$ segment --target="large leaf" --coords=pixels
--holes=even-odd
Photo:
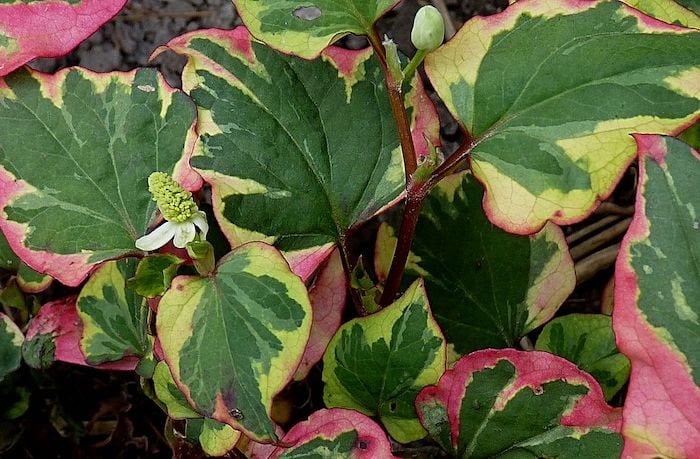
[[[490,347],[514,347],[525,334],[549,320],[573,290],[575,283],[574,267],[561,230],[551,223],[538,233],[528,237],[509,234],[493,226],[486,217],[481,206],[483,189],[469,174],[461,173],[444,179],[429,195],[422,210],[407,268],[408,278],[423,277],[435,317],[448,340],[460,354]],[[395,238],[378,237],[378,259],[390,263],[390,258],[380,254],[393,252]],[[384,273],[387,269],[380,266],[377,272]]]
[[[215,213],[222,229],[233,246],[253,240],[263,240],[286,252],[317,254],[316,266],[328,256],[333,244],[343,238],[348,228],[367,219],[398,196],[405,181],[399,144],[380,70],[369,50],[350,51],[332,47],[325,50],[321,59],[310,62],[280,54],[252,40],[244,27],[230,31],[215,30],[194,32],[175,39],[168,44],[169,48],[188,57],[182,84],[196,102],[199,114],[198,129],[200,137],[191,163],[212,186]]]
[[[621,3],[609,1],[553,2],[547,0],[517,1],[501,14],[470,19],[450,42],[426,58],[426,70],[438,93],[458,120],[469,130],[476,142],[471,155],[473,172],[486,186],[484,205],[491,221],[510,232],[526,234],[536,231],[549,219],[561,224],[579,221],[587,215],[599,200],[609,195],[622,172],[634,157],[635,145],[630,132],[672,133],[691,123],[700,113],[699,87],[700,63],[699,31],[666,24],[652,19]]]
[[[424,385],[435,383],[446,367],[446,346],[441,332],[432,316],[422,282],[417,281],[392,305],[373,315],[349,321],[340,328],[327,348],[324,358],[323,379],[326,384],[324,388],[324,401],[328,407],[352,408],[368,415],[378,415],[392,437],[401,442],[408,442],[422,438],[425,434],[418,421],[413,403],[418,392]]]
[[[147,178],[155,169],[172,173],[187,188],[198,188],[200,180],[187,164],[195,114],[192,104],[184,94],[169,87],[158,73],[148,68],[127,73],[98,74],[79,68],[70,68],[53,75],[27,71],[16,72],[0,81],[0,123],[12,129],[0,129],[0,226],[14,251],[31,267],[72,286],[80,283],[95,263],[137,251],[133,242],[145,233],[154,216],[155,206],[148,191]]]
[[[615,279],[615,304],[613,322],[619,348],[632,361],[632,371],[624,411],[623,433],[625,437],[625,456],[699,457],[700,453],[700,341],[697,336],[700,328],[700,193],[697,180],[700,173],[700,155],[678,140],[659,136],[635,136],[639,147],[639,180],[635,214],[617,259]]]
[[[85,365],[89,365],[81,351],[80,344],[83,328],[76,309],[76,297],[71,296],[44,304],[30,323],[26,333],[26,337],[22,350],[24,360],[33,368],[46,368],[56,361]],[[96,368],[108,370],[135,370],[139,358],[132,356],[127,356],[120,360],[91,366]]]
[[[312,414],[307,421],[296,424],[284,437],[281,442],[285,447],[280,447],[273,451],[269,459],[283,459],[318,457],[323,458],[376,459],[396,459],[391,452],[391,445],[383,431],[376,423],[363,414],[350,410],[335,408],[320,410]]]
[[[397,0],[248,0],[233,0],[241,17],[254,36],[276,49],[310,59],[318,56],[325,47],[335,40],[349,33],[364,35],[371,33],[374,22],[399,1]]]
[[[9,374],[16,370],[19,366],[21,361],[21,351],[24,340],[24,336],[21,331],[11,318],[3,313],[0,313],[0,382]]]
[[[94,272],[81,291],[76,304],[78,314],[83,324],[83,331],[80,346],[87,362],[92,365],[108,361],[119,360],[128,355],[142,357],[149,351],[147,332],[148,306],[145,299],[126,287],[126,281],[135,274],[137,262],[134,258],[104,263]]]
[[[156,326],[163,351],[176,383],[200,415],[226,423],[258,440],[276,441],[275,429],[270,417],[272,399],[290,380],[302,356],[311,325],[311,311],[307,292],[301,280],[293,274],[279,252],[264,243],[250,243],[236,249],[221,260],[214,275],[205,278],[180,276],[174,279],[171,289],[166,292],[159,303]]]
[[[127,0],[0,0],[0,76],[4,76],[36,57],[53,57],[65,54],[86,39],[104,23],[121,10]]]
[[[700,17],[694,12],[682,6],[674,0],[622,0],[627,4],[651,16],[668,23],[673,24],[678,24],[687,27],[700,28]]]
[[[619,458],[622,444],[619,433],[619,412],[606,405],[600,388],[592,377],[564,359],[542,352],[525,352],[507,349],[478,351],[460,359],[454,367],[443,375],[437,385],[427,387],[417,396],[416,405],[423,424],[437,442],[447,451],[457,457],[500,457]]]
[[[615,344],[615,338],[612,328],[612,320],[609,316],[597,314],[570,314],[550,321],[543,329],[536,342],[536,349],[553,353],[574,363],[581,369],[591,374],[600,384],[604,392],[606,400],[610,400],[622,387],[627,381],[630,370],[629,360],[619,352]]]

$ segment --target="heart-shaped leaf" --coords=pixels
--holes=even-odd
[[[693,122],[700,112],[698,88],[700,48],[697,44],[700,31],[667,24],[650,18],[620,2],[605,1],[561,2],[535,0],[517,2],[498,15],[471,18],[447,45],[426,56],[426,70],[438,93],[456,118],[469,130],[474,140],[471,156],[472,170],[487,189],[484,205],[491,221],[510,232],[524,234],[535,232],[549,219],[561,224],[579,221],[589,213],[599,200],[609,195],[636,151],[634,141],[628,134],[635,132],[672,133]]]
[[[288,256],[305,258],[317,267],[350,227],[366,220],[397,197],[404,184],[404,174],[399,143],[380,69],[370,50],[352,51],[331,47],[324,51],[321,59],[310,62],[278,53],[252,40],[246,29],[241,27],[231,31],[212,30],[195,32],[176,38],[167,47],[188,57],[182,84],[198,106],[200,137],[191,163],[212,186],[214,209],[222,229],[233,246],[254,240],[273,243]]]
[[[700,343],[698,336],[700,316],[700,189],[697,184],[700,171],[700,154],[674,138],[637,134],[636,139],[639,146],[639,177],[635,214],[618,256],[615,275],[615,300],[613,323],[619,349],[632,361],[632,371],[623,414],[623,433],[625,437],[625,456],[695,457],[700,453]]]
[[[353,410],[335,408],[316,411],[306,421],[296,424],[284,437],[281,442],[289,447],[280,447],[272,452],[270,459],[285,459],[315,457],[327,457],[361,459],[396,459],[391,450],[391,445],[384,432],[376,423],[366,416]]]
[[[86,39],[102,25],[121,10],[127,0],[1,0],[0,5],[0,76],[4,76],[36,57],[55,57],[65,54]]]
[[[462,458],[505,457],[572,457],[620,458],[622,443],[619,433],[620,413],[605,403],[601,389],[593,378],[568,361],[547,353],[534,351],[526,352],[506,349],[477,351],[460,359],[453,368],[444,374],[437,385],[427,387],[421,391],[416,400],[416,406],[422,423],[436,441],[451,455]]]
[[[575,287],[574,267],[562,232],[555,224],[548,224],[538,233],[531,236],[518,236],[509,234],[491,224],[484,214],[482,207],[483,189],[469,174],[461,173],[449,177],[440,182],[427,198],[421,213],[407,267],[407,282],[419,277],[424,278],[433,313],[447,339],[458,353],[465,354],[478,349],[515,346],[522,336],[549,320]],[[378,269],[381,278],[388,270],[396,240],[384,228],[377,239]]]
[[[290,53],[309,59],[317,57],[329,44],[347,34],[367,35],[371,32],[374,22],[395,5],[399,0],[233,0],[243,21],[254,36],[274,48],[286,53]]]
[[[198,413],[244,431],[252,438],[265,441],[276,441],[275,427],[270,418],[272,399],[290,380],[302,356],[311,326],[311,308],[304,284],[291,271],[279,252],[264,243],[250,243],[236,249],[220,261],[215,273],[206,278],[181,276],[174,279],[171,289],[166,292],[158,305],[157,331],[165,358],[178,386]]]
[[[340,328],[327,348],[324,358],[323,379],[326,384],[324,388],[324,400],[327,406],[355,409],[368,415],[378,415],[392,437],[401,442],[408,442],[422,438],[426,434],[416,416],[414,405],[415,396],[423,386],[436,382],[446,367],[446,345],[441,332],[432,316],[422,281],[417,281],[393,304],[375,314],[349,321]]]
[[[0,313],[0,382],[9,374],[16,370],[19,366],[21,361],[21,351],[24,340],[24,336],[18,326],[13,322],[11,318],[3,313]]]
[[[92,365],[119,360],[128,355],[140,357],[145,356],[149,349],[147,334],[148,306],[145,299],[126,287],[127,280],[135,274],[137,261],[132,258],[107,262],[101,265],[92,275],[81,291],[76,304],[78,313],[83,325],[83,330],[80,347],[87,362]]]
[[[543,329],[536,342],[536,349],[549,352],[564,358],[574,363],[581,369],[591,374],[600,384],[604,392],[606,400],[610,400],[622,387],[626,383],[629,376],[630,368],[629,360],[616,349],[615,338],[612,328],[612,319],[608,316],[596,314],[571,314],[551,320]]]
[[[0,129],[0,226],[13,250],[30,266],[40,272],[49,274],[65,284],[75,286],[83,280],[95,264],[136,251],[134,241],[145,233],[154,216],[156,207],[148,191],[147,178],[155,170],[171,173],[187,188],[196,189],[202,180],[188,167],[186,156],[191,152],[195,111],[190,100],[181,92],[170,88],[158,73],[148,68],[126,73],[99,74],[78,68],[69,68],[52,76],[25,70],[16,72],[0,81],[0,121],[13,129]]]

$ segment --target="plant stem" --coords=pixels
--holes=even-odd
[[[427,52],[423,50],[418,50],[414,56],[404,70],[404,77],[405,81],[410,81],[414,73],[418,67],[423,61]]]
[[[375,30],[372,30],[369,36],[370,43],[378,57],[385,79],[391,110],[397,126],[402,152],[407,183],[411,176],[415,171],[417,167],[417,162],[415,150],[413,143],[408,115],[405,108],[403,97],[401,90],[401,82],[394,79],[387,65],[385,51],[382,42]]]

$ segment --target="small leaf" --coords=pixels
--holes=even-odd
[[[18,266],[17,275],[17,282],[22,291],[29,293],[39,293],[44,291],[50,287],[53,281],[52,277],[48,275],[40,273],[34,270],[25,263],[21,261]]]
[[[413,404],[416,395],[423,386],[436,382],[446,368],[446,347],[442,333],[433,319],[422,282],[418,280],[393,304],[377,313],[349,321],[340,328],[327,348],[324,358],[323,378],[324,382],[324,400],[327,406],[355,409],[365,414],[378,416],[393,438],[404,443],[422,438],[425,434],[416,416]]]
[[[80,349],[80,340],[82,333],[82,325],[76,309],[76,297],[70,296],[43,305],[36,316],[32,319],[27,330],[22,352],[25,361],[32,367],[42,369],[49,367],[53,361],[59,361],[84,365],[107,370],[135,370],[139,358],[128,356],[116,362],[106,362],[99,365],[88,365]]]
[[[0,312],[0,383],[8,375],[18,368],[21,362],[21,351],[24,340],[24,336],[18,326],[14,323],[10,317]]]
[[[164,356],[178,386],[198,413],[236,427],[255,439],[276,442],[275,427],[270,418],[272,399],[290,380],[301,358],[311,327],[311,308],[305,287],[299,278],[293,274],[279,252],[263,243],[250,243],[236,249],[220,261],[215,274],[207,278],[178,276],[160,301],[156,325]]]
[[[122,9],[127,0],[1,0],[0,5],[0,76],[6,75],[26,63],[37,57],[56,57],[66,54],[96,31],[99,27]]]
[[[16,272],[18,268],[20,260],[12,250],[9,245],[6,238],[2,232],[0,232],[0,269]]]
[[[147,329],[148,307],[145,299],[126,287],[127,280],[136,273],[136,259],[123,259],[104,263],[94,272],[81,291],[77,301],[77,311],[83,325],[83,331],[80,345],[87,362],[93,366],[107,361],[117,361],[128,355],[143,357],[148,351]]]
[[[632,370],[623,414],[624,456],[645,456],[692,457],[700,455],[700,341],[698,337],[700,317],[700,194],[697,177],[700,172],[700,154],[674,138],[651,135],[635,135],[639,150],[639,178],[635,213],[618,255],[615,274],[615,302],[613,322],[618,348],[631,360]]]
[[[397,0],[261,0],[235,0],[236,7],[243,21],[255,36],[277,50],[310,59],[317,57],[321,51],[334,41],[350,33],[365,35],[371,33],[374,22],[396,4]]]
[[[371,459],[396,459],[391,450],[391,445],[383,431],[376,423],[363,414],[350,410],[334,408],[316,411],[306,421],[296,424],[284,437],[281,442],[289,447],[280,447],[273,451],[270,459],[285,459],[313,457]]]
[[[697,44],[700,31],[667,24],[650,18],[620,2],[612,1],[558,2],[534,0],[516,2],[501,13],[486,17],[474,17],[445,45],[426,57],[425,68],[436,90],[451,112],[470,133],[475,142],[470,154],[472,171],[486,189],[484,206],[491,221],[510,232],[527,235],[539,230],[548,219],[561,225],[576,222],[588,215],[596,204],[610,194],[622,173],[635,156],[635,144],[629,134],[636,132],[673,133],[692,123],[700,114],[697,85],[699,74],[700,48]]]
[[[603,389],[606,400],[610,400],[622,387],[626,382],[629,376],[630,368],[629,360],[616,349],[611,317],[597,314],[571,314],[551,320],[543,329],[536,342],[536,349],[549,352],[564,358],[574,363],[581,369],[589,373],[596,379]]]
[[[549,457],[574,458],[580,457],[619,458],[623,442],[619,434],[620,412],[606,405],[601,390],[593,378],[569,362],[554,355],[535,351],[526,352],[506,349],[477,351],[460,359],[453,368],[444,374],[437,385],[427,387],[421,391],[416,400],[416,406],[422,423],[436,441],[450,454],[461,458],[474,457]]]
[[[435,318],[456,352],[462,354],[490,347],[512,347],[527,333],[549,320],[575,287],[574,267],[562,232],[556,225],[548,224],[539,233],[529,236],[520,236],[509,234],[491,224],[484,214],[482,207],[483,189],[468,173],[459,173],[444,179],[429,195],[422,209],[407,267],[407,281],[423,276]],[[384,228],[377,243],[378,260],[388,266],[389,257],[380,254],[392,254],[396,242]],[[378,267],[378,273],[386,273],[388,268]]]
[[[155,216],[156,207],[148,191],[147,178],[155,169],[171,173],[187,188],[196,189],[202,181],[187,165],[187,156],[191,153],[195,112],[191,102],[184,94],[169,87],[161,75],[151,69],[101,74],[78,68],[69,68],[52,75],[26,70],[17,71],[0,81],[0,120],[13,128],[0,130],[0,226],[12,248],[24,262],[37,271],[48,274],[67,285],[78,286],[96,264],[106,260],[137,252],[134,241],[145,234]]]
[[[170,286],[172,280],[177,273],[178,266],[183,263],[183,260],[172,254],[154,254],[143,258],[139,263],[134,277],[127,280],[127,287],[133,290],[140,295],[149,298],[154,298],[162,295]]]
[[[330,341],[340,326],[347,296],[347,283],[339,253],[336,249],[319,273],[314,284],[308,292],[313,313],[313,320],[310,333],[310,337],[299,365],[294,376],[294,380],[301,380],[305,378],[312,366],[320,361]]]

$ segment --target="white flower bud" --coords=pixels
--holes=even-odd
[[[416,49],[428,52],[435,50],[442,44],[444,38],[445,28],[442,16],[438,10],[432,6],[428,5],[421,8],[417,13],[415,17],[411,37],[412,42]]]

